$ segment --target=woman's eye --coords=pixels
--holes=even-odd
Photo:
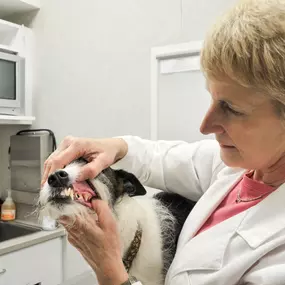
[[[223,111],[228,112],[236,116],[241,116],[244,114],[240,112],[233,109],[225,102],[221,102],[221,107]]]

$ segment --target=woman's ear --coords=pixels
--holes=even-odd
[[[146,191],[144,187],[140,182],[135,175],[126,171],[122,170],[115,170],[116,173],[120,179],[122,179],[123,182],[124,192],[128,194],[130,197],[135,196],[145,195],[146,193]]]

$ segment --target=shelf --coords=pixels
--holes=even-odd
[[[40,6],[39,0],[0,0],[0,18],[6,17],[13,14],[20,13],[28,12],[30,11],[37,10],[41,7]]]
[[[17,53],[16,47],[18,42],[22,42],[17,39],[22,39],[20,34],[21,26],[15,24],[4,20],[0,19],[0,51],[3,51],[13,53]],[[1,12],[1,7],[0,9],[0,14]],[[1,0],[0,0],[0,4],[1,2]]]
[[[0,52],[4,52],[12,54],[17,54],[18,52],[19,51],[13,48],[11,48],[5,45],[0,44]]]
[[[4,115],[0,115],[0,124],[2,125],[6,124],[4,125],[30,125],[35,121],[35,117],[31,116],[16,116]]]

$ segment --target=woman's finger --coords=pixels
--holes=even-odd
[[[42,177],[41,186],[43,186],[43,185],[46,181],[48,177],[49,173],[51,173],[51,162],[53,158],[56,154],[57,152],[58,154],[59,150],[58,148],[56,151],[52,153],[44,163],[44,169]]]
[[[65,158],[65,154],[66,154],[65,150],[69,148],[73,143],[74,145],[75,138],[71,137],[73,136],[68,136],[62,141],[58,147],[48,158],[45,162],[44,165],[44,169],[41,184],[43,185],[47,179],[49,175],[50,174],[56,170],[57,168],[61,168],[65,165],[61,163],[62,158]]]
[[[78,243],[76,238],[71,234],[68,234],[67,239],[69,243],[73,245],[73,246],[77,248],[77,243]]]
[[[99,173],[107,167],[106,162],[104,159],[103,154],[99,154],[98,156],[94,157],[93,158],[88,164],[84,165],[83,165],[77,178],[77,181],[83,181],[87,179],[92,179],[96,177]]]
[[[68,216],[61,216],[58,220],[59,223],[63,226],[64,226],[67,231],[70,230],[70,229],[74,223],[75,222],[74,218],[72,218]]]
[[[68,233],[67,238],[70,244],[71,244],[76,248],[81,250],[84,251],[84,243],[71,233]]]
[[[95,255],[94,254],[96,251],[97,253],[102,249],[102,245],[104,238],[104,236],[100,235],[99,241],[97,235],[95,236],[92,235],[92,231],[87,234],[75,232],[68,232],[68,241],[77,249],[78,249],[85,258],[90,258]]]
[[[84,251],[84,250],[78,248],[78,250],[87,263],[91,266],[94,271],[97,272],[99,267],[98,267],[96,263],[91,256],[86,254]]]
[[[103,231],[106,230],[115,230],[116,224],[115,219],[109,206],[107,202],[101,200],[93,199],[91,202],[92,207],[96,213],[98,217],[98,225]]]
[[[87,216],[87,215],[83,217],[76,217],[75,220],[67,217],[60,217],[59,222],[64,226],[68,233],[72,235],[76,238],[80,240],[82,237],[86,238],[90,236],[91,236],[91,240],[95,240],[101,238],[102,234],[102,231],[98,225],[95,219],[94,215]]]
[[[58,220],[62,225],[66,225],[70,223],[71,222],[71,218],[68,216],[61,216]]]
[[[45,165],[43,174],[41,182],[41,187],[43,187],[43,186],[46,181],[48,177],[48,173],[50,172],[50,167],[52,166],[48,165]]]
[[[53,154],[48,160],[46,164],[46,166],[43,177],[42,182],[42,184],[45,183],[49,175],[53,173],[55,170],[60,169],[62,168],[73,160],[79,157],[80,155],[80,153],[74,151],[72,146],[70,146],[65,149]]]

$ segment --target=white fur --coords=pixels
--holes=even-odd
[[[133,275],[145,285],[160,285],[164,284],[162,272],[165,259],[162,250],[162,244],[161,231],[168,232],[173,226],[175,220],[168,209],[163,206],[154,198],[147,196],[129,197],[126,193],[122,197],[118,198],[114,205],[113,209],[114,215],[117,220],[121,239],[122,253],[122,258],[132,242],[139,223],[142,230],[142,238],[140,247],[129,273]],[[89,210],[78,203],[74,202],[64,207],[62,211],[57,208],[47,201],[51,191],[49,186],[46,182],[41,192],[39,201],[42,207],[41,211],[41,215],[48,215],[54,219],[58,219],[62,215],[74,217],[79,216],[86,215]],[[102,199],[110,203],[111,196],[106,185],[95,179],[92,182]],[[69,175],[75,179],[79,170],[75,165],[64,169]],[[168,220],[168,228],[161,229],[161,220]]]
[[[95,180],[92,181],[93,184],[98,191],[99,194],[102,200],[106,201],[110,203],[111,198],[110,193],[106,185],[104,184],[100,181],[95,179]]]
[[[63,170],[66,171],[68,173],[71,184],[72,183],[76,182],[76,180],[79,174],[80,170],[80,168],[83,164],[84,163],[80,163],[76,162],[77,163],[72,163],[66,166],[67,167]]]
[[[138,223],[141,225],[142,231],[142,238],[139,251],[131,267],[130,274],[134,276],[144,284],[149,285],[159,285],[164,284],[162,273],[163,265],[162,239],[161,236],[161,219],[171,219],[174,223],[174,220],[167,209],[161,205],[154,199],[150,197],[136,197],[132,198],[125,195],[120,202],[116,203],[114,208],[118,223],[122,244],[122,257],[130,245],[136,232]],[[157,212],[160,212],[160,220],[158,217]],[[162,229],[166,231],[169,229]]]

